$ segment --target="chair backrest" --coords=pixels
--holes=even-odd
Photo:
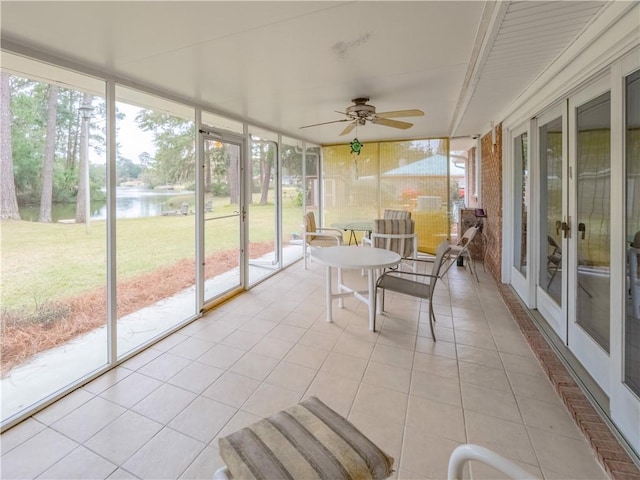
[[[401,210],[385,209],[383,213],[383,219],[411,219],[411,211]]]
[[[312,236],[307,235],[311,232],[316,232],[316,229],[315,216],[313,212],[308,212],[308,213],[304,215],[305,228],[306,238],[308,240],[313,240],[315,236]]]
[[[415,236],[415,222],[411,219],[374,219],[373,231],[371,235],[373,246],[377,248],[381,248],[393,251],[399,254],[403,257],[412,257],[417,246],[417,240]]]
[[[473,226],[468,228],[458,242],[457,245],[467,248],[471,243],[474,240],[475,236],[479,230],[479,226]]]
[[[431,274],[440,279],[440,272],[445,258],[447,254],[451,248],[447,240],[443,240],[439,245],[437,249],[434,261],[434,265]],[[446,272],[446,269],[443,273],[443,276]]]
[[[547,235],[547,237],[548,245],[553,248],[553,251],[551,255],[560,254],[562,253],[561,247],[553,237],[549,235]]]
[[[447,268],[443,274],[446,273],[453,264],[457,262],[458,258],[466,253],[480,228],[479,225],[475,225],[466,229],[462,237],[459,240],[456,245],[451,248],[452,251],[450,255],[448,255],[450,262]]]

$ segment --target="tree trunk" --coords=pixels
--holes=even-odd
[[[271,179],[271,175],[270,146],[264,142],[261,143],[259,148],[260,162],[260,190],[261,194],[260,201],[260,205],[266,205],[268,201],[269,186]]]
[[[0,150],[0,219],[13,219],[20,220],[14,180],[12,149],[10,103],[11,92],[10,91],[10,78],[8,73],[0,73]]]
[[[52,220],[53,174],[55,150],[56,123],[57,111],[57,99],[59,87],[55,85],[50,85],[48,93],[47,118],[45,145],[42,170],[42,186],[39,218],[39,222],[50,223]]]
[[[87,219],[86,208],[87,202],[90,202],[90,182],[88,179],[89,166],[88,151],[88,137],[89,121],[81,120],[80,137],[80,167],[78,173],[78,188],[76,206],[76,212],[75,219],[76,223],[87,223]],[[83,104],[91,105],[92,100],[92,94],[83,94]]]
[[[260,205],[266,205],[268,201],[268,196],[271,177],[271,165],[266,152],[264,152],[261,161],[261,194]]]
[[[231,148],[229,152],[229,173],[228,171],[229,178],[230,198],[230,202],[232,205],[240,203],[240,189],[239,166],[239,149],[235,148]]]
[[[67,141],[66,156],[67,154],[66,163],[66,169],[70,171],[74,171],[76,167],[75,159],[76,157],[77,139],[77,135],[73,135],[74,127],[74,121],[71,120],[67,122]],[[73,109],[73,107],[75,96],[73,91],[69,91],[69,96],[66,107],[68,109]]]

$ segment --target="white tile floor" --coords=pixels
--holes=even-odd
[[[540,479],[603,479],[607,477],[538,364],[502,300],[491,277],[480,269],[481,283],[475,283],[464,269],[454,267],[436,290],[437,344],[430,339],[427,304],[402,295],[389,295],[386,300],[388,314],[378,319],[378,333],[368,332],[366,305],[349,298],[343,310],[334,307],[334,324],[325,322],[324,268],[311,262],[307,272],[300,263],[231,301],[1,435],[1,475],[3,479],[62,478],[209,478],[222,463],[217,453],[217,438],[314,394],[350,420],[396,460],[394,479],[445,479],[448,456],[457,445],[467,442],[484,445],[511,459]],[[471,462],[472,478],[498,478],[497,471]],[[366,282],[357,271],[347,274],[351,282]]]

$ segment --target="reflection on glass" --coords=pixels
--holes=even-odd
[[[282,137],[281,165],[282,167],[281,184],[282,232],[282,244],[283,266],[289,265],[302,257],[302,246],[300,238],[303,213],[303,149],[297,140]]]
[[[515,189],[514,242],[514,255],[513,259],[515,268],[526,277],[527,275],[527,212],[529,200],[528,177],[528,140],[527,133],[523,133],[514,139],[514,173],[515,177],[514,181]]]
[[[610,166],[610,93],[608,92],[576,108],[577,132],[576,145],[577,161],[576,165],[577,187],[577,217],[572,229],[577,245],[577,283],[576,288],[577,308],[576,318],[578,323],[605,351],[609,353],[610,321]]]
[[[640,70],[627,77],[626,86],[626,230],[628,243],[627,262],[627,277],[628,293],[625,308],[626,312],[624,330],[624,349],[625,353],[624,364],[625,383],[640,397],[640,244]]]
[[[251,152],[249,188],[250,190],[248,208],[248,239],[249,285],[253,284],[263,278],[275,272],[280,266],[280,260],[277,248],[277,203],[276,188],[278,181],[276,170],[277,164],[277,137],[270,132],[263,132],[253,129],[251,135]]]
[[[117,143],[118,147],[116,167],[117,195],[124,208],[116,210],[117,274],[117,312],[118,324],[117,351],[119,357],[147,343],[195,315],[195,147],[194,112],[179,105],[119,86],[116,91],[117,101]],[[157,105],[160,110],[145,108],[141,105]]]
[[[104,83],[27,60],[18,64],[23,69],[32,65],[38,70],[1,74],[3,161],[2,247],[0,251],[0,286],[2,358],[0,388],[2,393],[1,414],[3,423],[107,364],[106,255],[106,227],[104,219],[91,218],[95,203],[104,201],[106,182],[105,142],[101,134],[105,127]],[[65,88],[53,83],[31,80],[42,77],[77,79],[78,91],[67,83]]]
[[[559,306],[561,306],[562,296],[562,284],[563,274],[561,270],[562,252],[560,247],[562,231],[558,229],[558,222],[562,221],[563,166],[562,149],[562,117],[559,117],[539,127],[539,146],[541,195],[540,202],[541,207],[540,240],[541,253],[540,258],[540,271],[539,285],[544,288]]]
[[[433,254],[442,240],[450,237],[450,203],[462,197],[460,186],[464,184],[464,169],[461,176],[452,176],[451,172],[459,171],[448,156],[449,145],[446,139],[365,143],[359,155],[352,153],[349,145],[323,146],[324,225],[330,227],[333,223],[370,221],[382,217],[384,209],[409,210],[415,222],[419,251]],[[359,241],[363,233],[356,231]]]

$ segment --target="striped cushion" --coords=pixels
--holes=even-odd
[[[411,219],[375,219],[373,233],[392,234],[413,234],[415,229],[415,222]],[[375,238],[374,243],[374,247],[379,248],[388,249],[398,253],[404,257],[410,257],[413,252],[413,243],[408,240],[404,240],[404,251],[400,251],[403,239],[391,239],[388,248],[387,246],[388,239],[382,238]]]
[[[315,217],[313,212],[309,212],[304,216],[305,222],[305,229],[307,233],[312,232],[316,232],[316,228]],[[315,235],[307,235],[306,239],[307,241],[311,241],[315,239]]]
[[[311,397],[299,403],[218,440],[220,455],[235,479],[325,479],[329,480],[352,479],[386,479],[392,472],[394,459],[382,451],[348,421],[328,407],[316,397]]]
[[[383,218],[386,219],[410,219],[411,217],[411,212],[409,211],[403,210],[399,210],[385,209],[383,213]]]

